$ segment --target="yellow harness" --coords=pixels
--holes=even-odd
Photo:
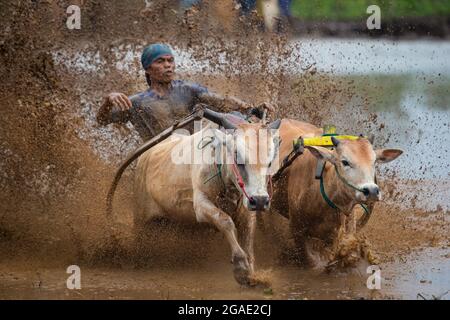
[[[357,140],[363,137],[360,136],[344,135],[326,134],[325,135],[316,137],[307,137],[303,138],[303,145],[306,146],[316,146],[329,147],[333,147],[333,144],[331,138],[332,136],[337,139],[340,140]]]

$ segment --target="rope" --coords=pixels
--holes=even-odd
[[[322,196],[325,201],[331,208],[336,209],[342,211],[336,205],[327,195],[325,191],[323,177],[321,174],[320,179],[320,191]],[[344,184],[356,190],[364,193],[365,192],[361,189],[356,187],[351,184],[342,177],[339,172],[336,165],[335,166],[335,170],[337,175]],[[365,214],[370,215],[370,212],[368,208],[365,204],[358,204],[361,206],[365,213]]]
[[[205,184],[206,184],[213,179],[218,176],[219,176],[220,179],[222,183],[223,187],[225,187],[225,182],[223,181],[222,174],[222,164],[218,163],[216,165],[217,171],[215,174],[208,178],[202,183]],[[200,150],[203,149],[210,144],[215,140],[215,137],[213,136],[209,136],[207,137],[203,137],[198,144],[196,148]],[[208,137],[209,139],[206,143],[202,144]]]
[[[335,166],[335,170],[337,175],[342,182],[349,187],[353,189],[363,193],[364,194],[365,194],[364,190],[357,187],[349,183],[346,179],[341,176],[336,165],[333,166]]]
[[[338,208],[327,195],[325,191],[324,186],[323,175],[321,175],[320,178],[320,191],[322,196],[325,201],[330,207],[334,209],[338,209]]]
[[[208,183],[209,181],[218,176],[219,176],[222,183],[225,188],[225,184],[222,177],[222,164],[217,164],[217,172],[213,175],[204,181],[204,184]]]

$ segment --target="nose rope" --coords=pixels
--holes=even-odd
[[[362,193],[367,196],[366,191],[355,186],[351,184],[345,179],[340,175],[339,170],[338,170],[336,165],[333,166],[335,166],[335,170],[337,175],[343,183],[349,187]],[[361,208],[362,207],[366,214],[370,214],[368,207],[364,204],[360,203]]]
[[[241,175],[239,172],[239,171],[235,162],[233,162],[232,166],[233,172],[237,181],[239,186],[243,193],[249,201],[250,202],[254,201],[253,197],[250,197],[247,193],[245,188],[245,184]],[[272,180],[270,175],[268,178],[268,181],[265,183],[269,185],[269,202],[272,198],[273,192]]]
[[[235,161],[233,161],[232,166],[232,170],[238,185],[242,192],[248,200],[249,202],[253,202],[254,201],[253,197],[250,197],[247,193],[245,188],[245,184],[241,175],[240,174]],[[204,184],[208,183],[211,180],[216,177],[220,178],[225,188],[225,184],[222,178],[222,164],[216,164],[217,172],[217,173],[213,175],[204,181]],[[202,150],[208,144],[212,141],[207,142],[209,143],[204,144],[201,148]]]
[[[349,187],[360,192],[364,194],[366,194],[366,192],[362,189],[359,188],[351,184],[344,178],[343,178],[339,172],[338,168],[337,168],[336,164],[334,164],[335,170],[337,175],[342,182]]]
[[[232,170],[238,185],[242,192],[250,203],[254,201],[253,197],[250,197],[246,191],[245,184],[236,164],[236,161],[233,161],[232,166]],[[207,183],[215,177],[219,177],[221,180],[223,185],[226,186],[222,178],[222,164],[216,163],[217,173],[208,178],[204,182],[205,185]],[[203,149],[208,145],[214,141],[214,137],[207,137],[210,139],[205,142],[203,138],[197,146],[198,150]],[[269,185],[269,200],[273,199],[272,198],[273,192],[273,188],[271,176],[268,176],[268,181],[265,183]]]
[[[338,207],[327,195],[324,187],[323,172],[320,176],[320,191],[322,196],[325,201],[331,208],[342,211]],[[338,170],[336,165],[334,165],[336,174],[343,183],[349,187],[354,189],[365,194],[365,192],[361,189],[349,183],[346,179],[341,176]],[[365,214],[369,215],[370,213],[369,209],[368,208],[365,204],[360,203],[360,205],[363,209],[365,213]]]
[[[254,201],[253,197],[249,197],[245,189],[245,184],[242,177],[239,172],[239,171],[235,162],[233,162],[232,167],[233,172],[237,181],[239,186],[243,193],[245,195],[249,202],[253,202]]]

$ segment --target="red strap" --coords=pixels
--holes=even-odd
[[[243,193],[249,201],[253,198],[251,197],[249,197],[245,189],[245,184],[241,175],[240,174],[235,162],[234,161],[232,166],[233,172],[237,180],[238,184],[241,189]],[[269,200],[273,199],[272,198],[273,193],[272,176],[268,176],[268,180],[267,182],[269,186]]]
[[[238,184],[241,189],[243,193],[249,201],[251,201],[251,197],[249,197],[245,189],[245,184],[241,175],[240,176],[239,170],[238,170],[235,162],[233,162],[232,168],[236,178],[238,182]]]

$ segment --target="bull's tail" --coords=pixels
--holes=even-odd
[[[111,216],[112,212],[112,205],[115,192],[117,188],[117,186],[121,178],[123,173],[132,161],[134,161],[140,154],[135,153],[125,161],[120,167],[117,171],[116,173],[113,181],[108,192],[106,200],[106,214]]]

